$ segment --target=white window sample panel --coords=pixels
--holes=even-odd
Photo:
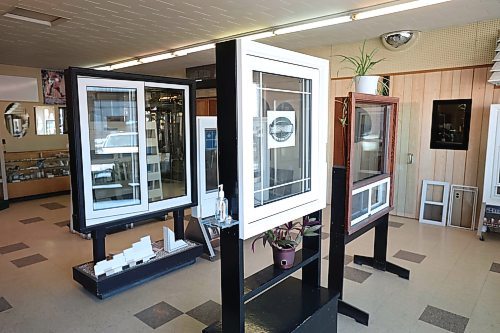
[[[199,218],[204,218],[215,215],[215,204],[217,196],[219,180],[218,175],[217,117],[203,117],[197,117],[198,156],[198,206],[192,208],[192,216]]]
[[[448,203],[450,184],[446,182],[442,182],[427,180],[423,180],[420,213],[419,222],[443,226],[446,226],[446,217],[448,209]]]
[[[240,185],[239,218],[243,223],[240,227],[240,237],[246,239],[289,221],[324,208],[326,204],[326,146],[328,127],[328,62],[321,59],[249,41],[239,41],[239,51],[238,122],[238,181]]]
[[[493,104],[490,109],[490,113],[487,148],[485,170],[483,202],[487,204],[500,206],[500,133],[499,135],[500,127],[500,104]]]
[[[80,123],[82,143],[88,143],[90,147],[84,147],[82,154],[84,180],[85,211],[87,219],[86,225],[90,226],[111,220],[124,215],[148,210],[148,201],[146,157],[146,151],[138,147],[145,147],[144,82],[91,78],[78,78],[78,89],[80,108]]]
[[[361,222],[370,216],[389,206],[390,186],[390,176],[374,183],[353,190],[352,195],[351,227]]]

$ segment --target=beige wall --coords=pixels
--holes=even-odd
[[[382,44],[379,38],[371,39],[366,41],[367,50],[378,48],[377,57],[388,59],[378,64],[373,69],[373,74],[397,73],[428,70],[443,69],[490,64],[495,54],[494,50],[500,29],[500,19],[496,19],[459,26],[430,31],[421,33],[419,40],[409,49],[397,52],[387,50]],[[340,68],[347,66],[334,55],[357,55],[362,41],[355,43],[325,46],[320,48],[310,49],[300,51],[313,55],[330,59],[331,73],[331,78],[342,77],[349,77],[353,75],[349,70]]]
[[[68,144],[68,139],[67,135],[61,135],[39,136],[35,134],[35,121],[34,106],[43,105],[43,100],[41,78],[41,69],[37,68],[12,66],[0,64],[0,75],[4,75],[28,77],[36,78],[38,82],[39,98],[39,103],[27,102],[21,102],[29,114],[30,125],[27,134],[21,138],[15,138],[10,135],[6,128],[3,113],[7,107],[13,101],[4,101],[0,100],[0,112],[1,116],[0,123],[0,138],[5,140],[4,150],[9,152],[32,151],[58,149],[66,149]]]

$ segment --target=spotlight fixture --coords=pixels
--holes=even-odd
[[[420,31],[408,30],[404,30],[402,31],[398,31],[386,33],[381,35],[381,39],[382,43],[388,50],[393,51],[401,51],[409,48],[415,44],[418,39],[420,35]]]

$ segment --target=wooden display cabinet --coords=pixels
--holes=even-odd
[[[10,199],[18,198],[64,191],[69,191],[70,187],[69,166],[69,154],[67,150],[46,150],[48,151],[5,152],[5,164],[7,183],[7,192]]]
[[[209,97],[207,98],[197,98],[196,101],[196,115],[199,116],[216,116],[217,114],[217,98],[215,97]]]
[[[393,204],[394,172],[398,105],[399,98],[364,94],[350,92],[348,97],[335,97],[334,154],[334,165],[346,167],[346,214],[345,229],[348,234],[354,233],[392,210]]]

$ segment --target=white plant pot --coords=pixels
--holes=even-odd
[[[379,76],[356,76],[355,78],[354,76],[355,86],[355,92],[360,93],[376,95],[377,94],[378,86]]]

